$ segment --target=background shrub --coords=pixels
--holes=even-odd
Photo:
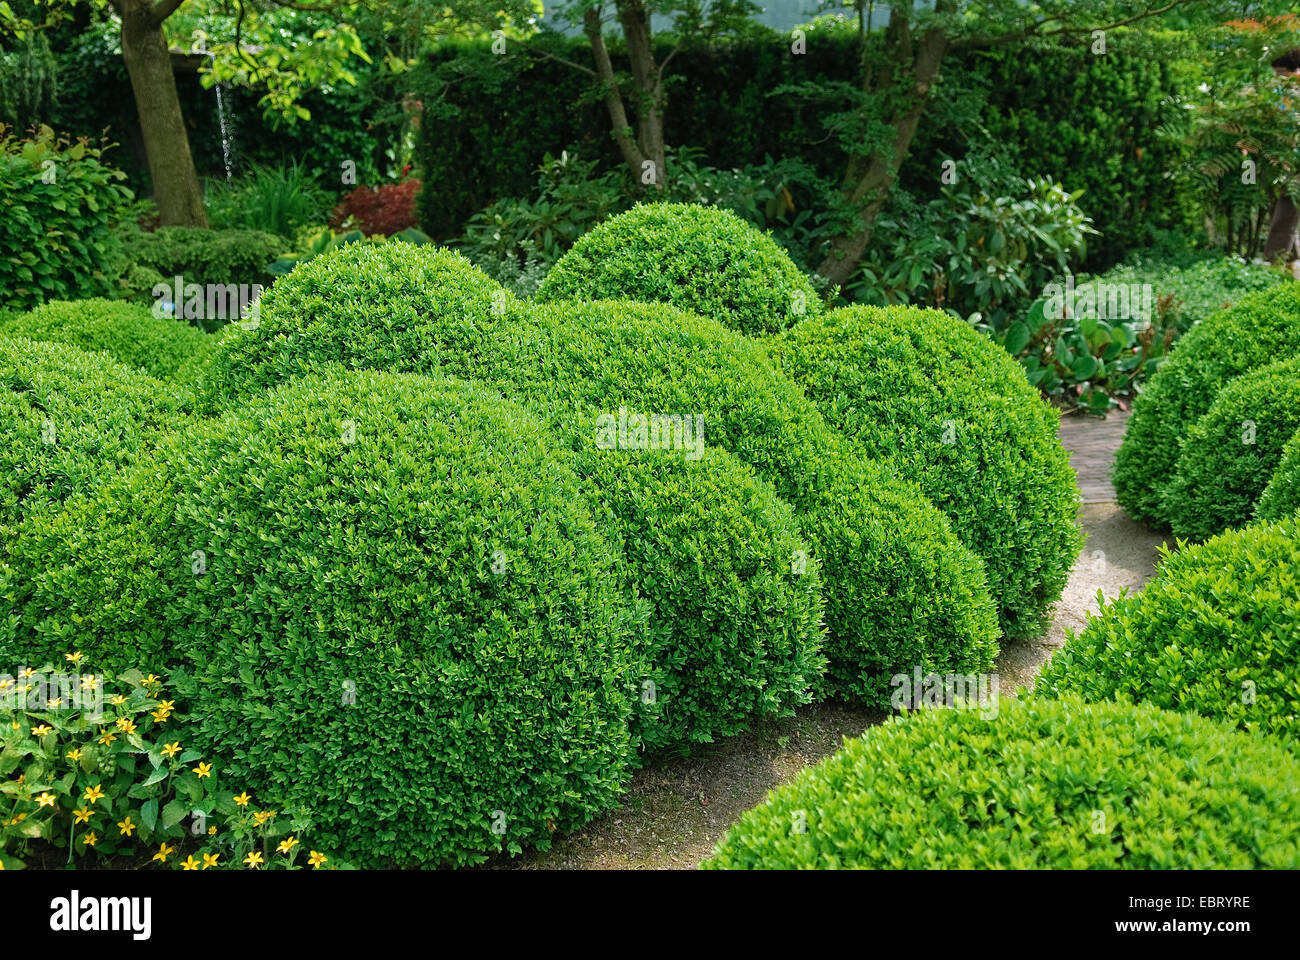
[[[190,546],[206,551],[206,571],[177,594],[172,636],[191,661],[189,680],[176,682],[200,723],[199,742],[221,748],[226,776],[258,795],[277,795],[312,809],[321,842],[360,864],[466,864],[497,850],[549,845],[552,830],[573,828],[614,803],[626,780],[631,747],[627,721],[646,668],[633,649],[636,624],[617,585],[614,556],[592,520],[579,486],[542,425],[511,403],[462,385],[366,371],[330,378],[302,378],[222,421],[177,477],[177,526]]]
[[[1280,520],[1291,516],[1300,510],[1300,432],[1297,432],[1285,446],[1281,460],[1257,506],[1256,518],[1263,520]]]
[[[10,524],[31,512],[58,505],[74,492],[86,491],[137,461],[183,420],[179,401],[163,384],[100,353],[89,353],[73,346],[0,336],[0,423],[6,441],[0,446],[0,524]]]
[[[1056,434],[1058,416],[1027,383],[1022,369],[1005,351],[961,321],[933,309],[853,307],[806,320],[771,341],[775,359],[817,405],[829,424],[857,443],[870,458],[890,458],[902,476],[914,482],[948,518],[961,541],[983,559],[1003,631],[1013,636],[1039,633],[1049,608],[1059,597],[1082,542],[1076,523],[1078,494],[1073,471]]]
[[[286,165],[254,165],[247,174],[232,182],[210,181],[205,192],[205,203],[211,224],[217,230],[248,230],[272,234],[291,242],[300,228],[325,222],[332,200],[331,195],[321,187],[305,168],[294,162]]]
[[[711,869],[939,868],[1084,869],[1293,868],[1300,863],[1300,764],[1279,745],[1253,738],[1203,718],[1124,704],[1084,704],[1073,698],[1062,701],[1003,701],[992,721],[972,709],[925,710],[872,729],[825,762],[805,770],[740,819],[704,866]],[[1177,828],[1170,828],[1170,810],[1179,811]]]
[[[0,307],[28,309],[50,299],[65,299],[81,295],[106,295],[113,292],[115,283],[114,265],[118,244],[111,228],[127,209],[133,194],[119,183],[125,175],[101,162],[103,150],[81,141],[74,143],[59,138],[45,125],[31,138],[22,138],[0,125]]]
[[[379,244],[358,243],[337,247],[300,265],[267,291],[260,302],[256,322],[229,326],[218,345],[204,389],[205,401],[214,404],[247,398],[285,380],[333,364],[347,368],[426,373],[443,367],[463,374],[486,330],[505,308],[509,295],[461,256],[430,245],[419,246],[398,241]]]
[[[747,334],[773,333],[821,310],[821,302],[807,278],[776,243],[729,211],[684,204],[643,204],[604,222],[578,240],[550,271],[537,292],[538,301],[620,299],[668,303],[718,321]]]
[[[1227,720],[1246,730],[1274,733],[1294,742],[1300,732],[1300,688],[1296,656],[1300,633],[1300,601],[1296,583],[1300,573],[1300,524],[1292,518],[1275,524],[1254,525],[1172,553],[1166,546],[1157,575],[1141,592],[1111,600],[1057,653],[1036,679],[1036,693],[1046,696],[1077,694],[1089,700],[1127,699]]]
[[[215,342],[206,334],[176,319],[154,317],[148,307],[103,299],[50,302],[26,314],[7,319],[0,316],[0,336],[23,337],[33,340],[67,343],[91,351],[102,350],[120,362],[140,368],[156,378],[186,382],[194,380],[208,357]]]
[[[330,224],[335,229],[359,229],[367,236],[389,236],[417,226],[415,201],[421,187],[419,179],[408,179],[398,183],[387,183],[374,186],[360,186],[346,195],[334,210]]]
[[[1201,541],[1228,529],[1244,525],[1254,516],[1256,505],[1280,463],[1285,445],[1300,428],[1300,356],[1255,370],[1228,382],[1218,393],[1208,411],[1191,427],[1182,443],[1176,472],[1166,494],[1165,511],[1175,535]]]
[[[1229,379],[1300,352],[1300,334],[1296,325],[1300,315],[1300,284],[1289,283],[1243,297],[1232,307],[1205,320],[1184,336],[1135,402],[1122,445],[1117,454],[1113,478],[1119,502],[1133,517],[1156,526],[1169,523],[1163,503],[1167,485],[1172,481],[1177,466],[1180,444],[1186,433],[1209,408],[1220,389]]]

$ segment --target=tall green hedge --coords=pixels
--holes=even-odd
[[[1255,517],[1262,520],[1280,520],[1300,512],[1300,432],[1296,432],[1284,449],[1281,460],[1259,501]]]

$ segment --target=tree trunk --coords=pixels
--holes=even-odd
[[[885,96],[891,96],[891,87],[906,84],[910,86],[890,120],[894,133],[888,156],[879,151],[868,156],[857,156],[850,160],[841,190],[857,216],[856,229],[834,238],[817,272],[836,285],[845,286],[851,279],[870,242],[875,220],[884,206],[900,165],[907,156],[927,100],[950,44],[947,36],[938,29],[927,30],[914,50],[906,12],[900,3],[893,12],[886,36],[886,65],[879,77],[874,78],[864,62],[864,92]]]
[[[1262,254],[1263,259],[1270,261],[1280,256],[1285,260],[1300,259],[1300,209],[1288,196],[1283,195],[1278,200],[1274,208],[1267,237]]]
[[[615,141],[635,182],[650,188],[662,189],[666,170],[663,125],[665,107],[660,70],[654,60],[648,11],[639,0],[617,0],[617,8],[625,36],[638,96],[636,129],[630,122],[622,95],[617,86],[610,56],[602,33],[600,9],[588,9],[584,15],[584,31],[591,47]],[[648,171],[647,162],[653,165]]]
[[[133,90],[161,222],[165,226],[208,226],[200,185],[194,166],[162,23],[151,0],[119,0],[115,5],[122,19],[121,40],[123,56]]]

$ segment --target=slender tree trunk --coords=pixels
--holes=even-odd
[[[1267,237],[1262,254],[1263,259],[1272,260],[1280,256],[1285,260],[1300,259],[1300,208],[1287,195],[1282,195],[1275,204]]]
[[[121,40],[123,56],[133,90],[161,222],[165,226],[208,226],[200,184],[195,170],[160,15],[152,0],[115,0],[114,5],[122,19]]]

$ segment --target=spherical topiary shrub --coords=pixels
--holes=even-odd
[[[1300,522],[1292,518],[1274,524],[1252,525],[1171,554],[1167,551],[1156,577],[1138,593],[1110,601],[1052,659],[1036,681],[1035,690],[1045,697],[1074,692],[1090,700],[1124,698],[1228,720],[1247,730],[1270,732],[1294,741],[1300,736],[1300,673],[1296,653],[1300,638]]]
[[[897,478],[888,465],[866,461],[827,425],[796,384],[774,369],[762,345],[712,321],[659,303],[597,302],[522,305],[490,332],[477,353],[476,377],[499,384],[505,395],[524,401],[568,435],[577,416],[587,414],[585,442],[593,443],[600,415],[617,420],[620,446],[648,429],[645,417],[700,417],[702,445],[726,450],[748,464],[794,507],[813,559],[820,562],[826,600],[828,679],[834,693],[886,706],[890,703],[889,678],[919,665],[941,671],[980,672],[989,668],[997,649],[996,617],[979,559],[959,543],[945,519],[916,487]]]
[[[1259,501],[1255,517],[1260,520],[1278,520],[1293,516],[1300,511],[1300,432],[1297,432],[1286,445],[1280,462]]]
[[[187,382],[195,380],[216,343],[213,338],[181,321],[154,317],[150,309],[141,305],[101,299],[73,301],[52,301],[0,324],[0,336],[23,337],[34,340],[65,343],[91,351],[102,350],[123,364],[135,366],[160,379]]]
[[[160,382],[118,363],[102,352],[90,353],[69,345],[0,336],[0,453],[0,525],[18,523],[24,515],[58,505],[76,491],[87,490],[136,461],[184,420],[178,399]]]
[[[940,311],[899,308],[854,307],[801,322],[770,343],[776,362],[802,386],[830,424],[859,444],[873,458],[891,458],[902,476],[915,482],[950,521],[956,534],[983,560],[1005,634],[1036,636],[1051,605],[1059,598],[1082,542],[1077,525],[1078,493],[1073,470],[1057,436],[1058,416],[1028,383],[1019,364],[993,341]]]
[[[1119,502],[1135,518],[1154,525],[1168,525],[1164,497],[1176,471],[1182,439],[1208,409],[1220,389],[1236,376],[1300,353],[1300,284],[1288,283],[1246,296],[1231,307],[1200,323],[1182,338],[1136,400],[1116,461],[1113,478]]]
[[[927,709],[877,726],[824,762],[801,773],[739,819],[704,866],[712,869],[907,868],[1114,869],[1295,868],[1300,865],[1300,763],[1279,744],[1252,737],[1204,718],[1125,704],[1067,701],[1003,701],[993,720],[974,709]]]
[[[1220,391],[1207,412],[1189,430],[1182,444],[1176,474],[1166,490],[1165,513],[1176,537],[1202,540],[1250,521],[1259,500],[1282,459],[1283,448],[1300,427],[1300,356],[1263,367],[1230,381]]]
[[[485,330],[507,306],[510,294],[461,256],[442,248],[396,241],[382,244],[349,244],[303,263],[265,292],[254,314],[241,323],[229,325],[219,343],[202,392],[209,407],[238,402],[285,380],[334,365],[342,368],[428,373],[439,370],[452,375],[464,375],[466,358],[472,355]]]
[[[587,448],[579,459],[579,471],[591,484],[601,526],[621,552],[631,586],[651,607],[643,636],[651,666],[642,699],[652,698],[659,711],[637,713],[634,732],[649,749],[673,748],[738,733],[755,719],[784,716],[812,698],[812,686],[824,672],[821,582],[815,560],[800,562],[810,552],[792,510],[751,469],[722,450],[705,450],[697,461],[675,452]]]
[[[728,210],[685,204],[643,204],[606,221],[578,240],[550,271],[536,294],[539,301],[617,299],[667,303],[689,310],[749,335],[776,332],[822,310],[821,301],[805,276],[776,242]]]
[[[553,830],[574,828],[615,802],[626,782],[632,747],[627,721],[645,672],[610,546],[599,533],[575,477],[544,427],[512,403],[453,382],[364,371],[333,378],[302,377],[224,419],[177,473],[177,532],[203,561],[171,606],[173,638],[189,662],[189,677],[175,682],[196,723],[197,746],[227,759],[220,775],[252,792],[311,808],[321,846],[357,863],[465,864],[498,850],[548,845]]]

